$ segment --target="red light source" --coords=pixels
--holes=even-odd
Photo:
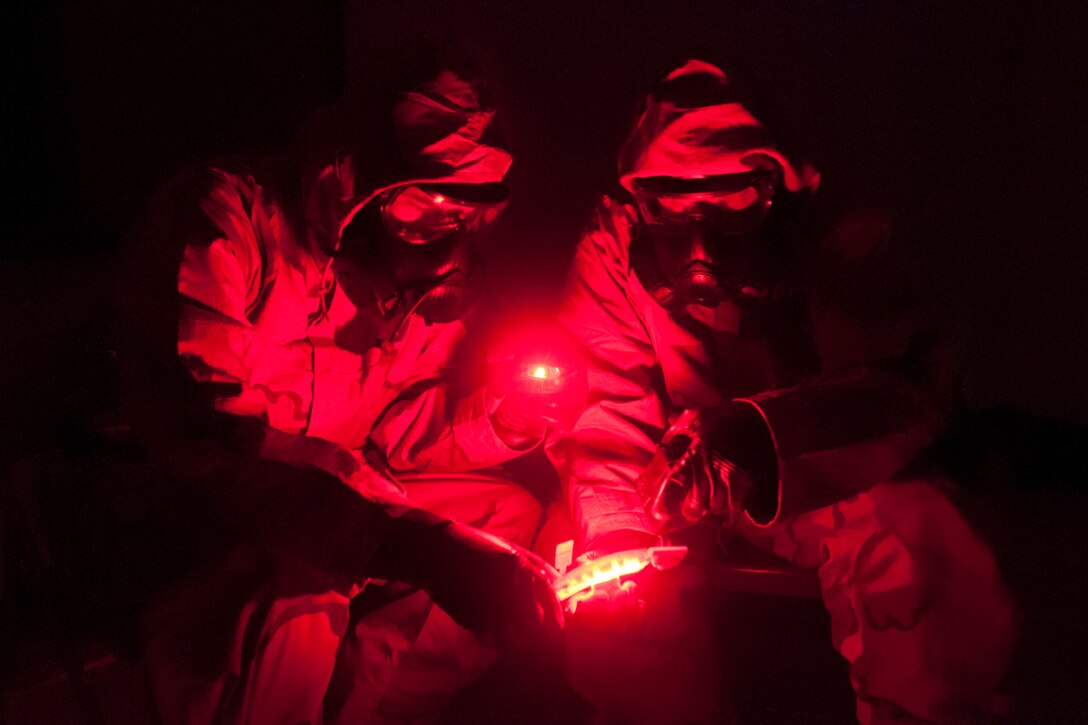
[[[529,377],[540,380],[551,380],[559,378],[563,372],[561,368],[553,365],[548,365],[537,363],[530,363],[526,365],[525,374]]]
[[[587,396],[586,369],[579,346],[551,321],[546,324],[530,319],[513,323],[491,342],[487,360],[488,366],[489,389],[501,400],[499,406],[503,417],[546,423],[552,431],[570,428],[584,410]]]

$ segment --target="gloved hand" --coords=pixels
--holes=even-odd
[[[262,458],[282,461],[298,466],[313,466],[346,481],[361,471],[360,462],[353,456],[351,451],[335,443],[321,438],[287,433],[271,428],[264,428],[259,453]]]
[[[470,526],[444,520],[417,509],[397,518],[382,546],[371,561],[374,576],[413,582],[428,592],[437,604],[463,626],[494,642],[500,649],[510,652],[544,652],[557,650],[563,620],[562,609],[552,589],[553,571],[530,552]]]
[[[527,551],[466,525],[451,522],[444,530],[448,540],[436,550],[426,586],[435,601],[456,619],[475,631],[494,636],[508,646],[556,637],[563,624],[562,610],[552,588],[551,577],[544,565]]]
[[[548,423],[542,416],[538,415],[532,400],[524,395],[510,392],[507,386],[498,384],[489,386],[487,393],[490,420],[497,436],[509,447],[515,449],[527,449],[542,441],[547,431]]]
[[[592,591],[578,594],[568,604],[572,626],[620,634],[629,631],[641,621],[646,605],[640,593],[637,579],[653,575],[649,568],[637,576],[595,587]],[[619,530],[605,535],[593,542],[592,548],[578,557],[574,566],[587,564],[599,557],[618,552],[655,546],[661,543],[659,537],[648,532],[629,530]]]
[[[488,408],[497,435],[513,448],[523,448],[542,439],[549,430],[565,430],[572,426],[585,406],[586,394],[585,370],[582,366],[562,367],[545,360],[521,360],[511,357],[491,359],[491,381],[488,387]]]
[[[725,505],[731,513],[742,510],[748,511],[757,521],[772,518],[777,507],[777,458],[773,438],[758,410],[746,403],[732,403],[722,408],[701,413],[700,433],[713,471],[714,482],[727,489],[727,497],[715,496],[713,490],[705,501],[697,498],[708,495],[695,487],[685,505],[691,508],[704,506],[712,513],[726,513],[720,509]]]

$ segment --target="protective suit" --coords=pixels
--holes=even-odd
[[[126,358],[131,419],[164,481],[200,505],[209,529],[224,528],[223,542],[182,577],[161,590],[143,624],[144,649],[160,714],[166,722],[318,723],[323,713],[359,723],[433,716],[452,692],[483,670],[494,656],[462,624],[507,644],[542,631],[534,610],[557,627],[550,589],[507,544],[478,536],[473,526],[515,544],[529,544],[540,512],[536,500],[508,480],[488,473],[468,474],[516,456],[491,425],[486,392],[456,395],[454,350],[464,334],[465,244],[449,242],[495,203],[449,202],[448,191],[490,189],[502,184],[511,156],[485,139],[493,115],[472,75],[444,68],[362,110],[328,115],[308,128],[298,153],[267,160],[222,162],[182,173],[159,192],[133,236],[120,300],[128,326]]]
[[[591,403],[570,432],[550,442],[548,451],[561,476],[581,551],[606,551],[655,539],[661,528],[648,514],[635,488],[667,430],[686,409],[746,420],[746,426],[725,426],[721,442],[731,457],[758,473],[762,446],[768,451],[770,480],[745,502],[734,490],[722,506],[723,538],[744,537],[800,567],[818,571],[836,648],[848,660],[861,722],[979,722],[990,714],[1012,643],[1012,608],[991,553],[949,500],[951,485],[915,460],[946,424],[954,397],[947,357],[925,326],[916,301],[889,261],[886,224],[872,215],[849,216],[816,239],[792,234],[788,208],[820,183],[816,171],[790,163],[717,67],[691,60],[666,78],[647,104],[619,159],[620,180],[638,204],[605,198],[578,249],[560,317],[586,349]],[[726,199],[737,209],[763,204],[754,248],[771,252],[768,264],[695,254],[670,275],[669,260],[651,246],[654,216],[676,210],[671,198]],[[731,187],[715,180],[766,173],[775,180],[774,205],[754,182]],[[652,208],[639,195],[654,184]],[[691,225],[683,247],[704,231]],[[751,199],[735,200],[742,187]]]

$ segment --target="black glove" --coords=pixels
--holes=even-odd
[[[700,435],[706,448],[715,484],[724,484],[728,489],[728,506],[734,511],[745,510],[757,521],[766,521],[773,517],[777,507],[777,456],[770,431],[756,408],[746,403],[732,403],[722,408],[701,413]],[[684,506],[694,508],[705,504],[714,514],[722,502],[701,499],[711,496],[700,486],[695,486]]]
[[[406,581],[416,584],[428,592],[437,604],[463,626],[486,638],[495,640],[501,650],[516,652],[540,652],[557,648],[563,621],[562,609],[552,588],[552,576],[547,565],[529,552],[470,526],[442,519],[417,509],[400,516],[371,561],[370,569],[376,577]]]

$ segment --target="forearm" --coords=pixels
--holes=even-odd
[[[335,587],[358,584],[368,576],[368,561],[387,531],[387,516],[380,505],[361,496],[334,476],[315,468],[239,454],[213,442],[179,444],[166,459],[169,475],[177,485],[188,487],[196,497],[205,502],[210,512],[248,541],[274,554],[297,561],[328,576]]]
[[[756,487],[748,503],[756,521],[766,523],[836,501],[888,480],[904,469],[940,432],[946,420],[941,409],[924,387],[873,368],[863,368],[816,378],[791,387],[750,396],[730,403],[722,418],[728,422],[712,435],[710,443],[723,456],[751,473]]]
[[[605,550],[611,548],[608,542],[635,539],[656,539],[656,528],[650,520],[633,485],[625,482],[615,481],[592,481],[582,480],[568,485],[568,500],[575,519],[579,551]]]
[[[436,557],[448,535],[447,529],[452,522],[428,511],[411,507],[391,507],[386,509],[387,517],[387,535],[376,546],[368,562],[368,573],[375,578],[399,580],[422,586],[433,580],[440,565]]]
[[[578,428],[549,446],[548,453],[558,472],[565,500],[575,525],[576,543],[579,550],[594,550],[602,539],[621,532],[652,534],[655,528],[647,515],[635,486],[635,481],[649,463],[653,454],[653,444],[649,438],[635,438],[635,430],[593,431],[584,428]]]
[[[389,467],[395,471],[426,471],[430,470],[454,472],[477,470],[501,464],[523,454],[540,441],[506,441],[496,430],[491,418],[485,391],[481,389],[457,401],[451,415],[434,398],[440,395],[439,391],[430,391],[412,401],[398,404],[372,434],[373,443],[385,454]]]

